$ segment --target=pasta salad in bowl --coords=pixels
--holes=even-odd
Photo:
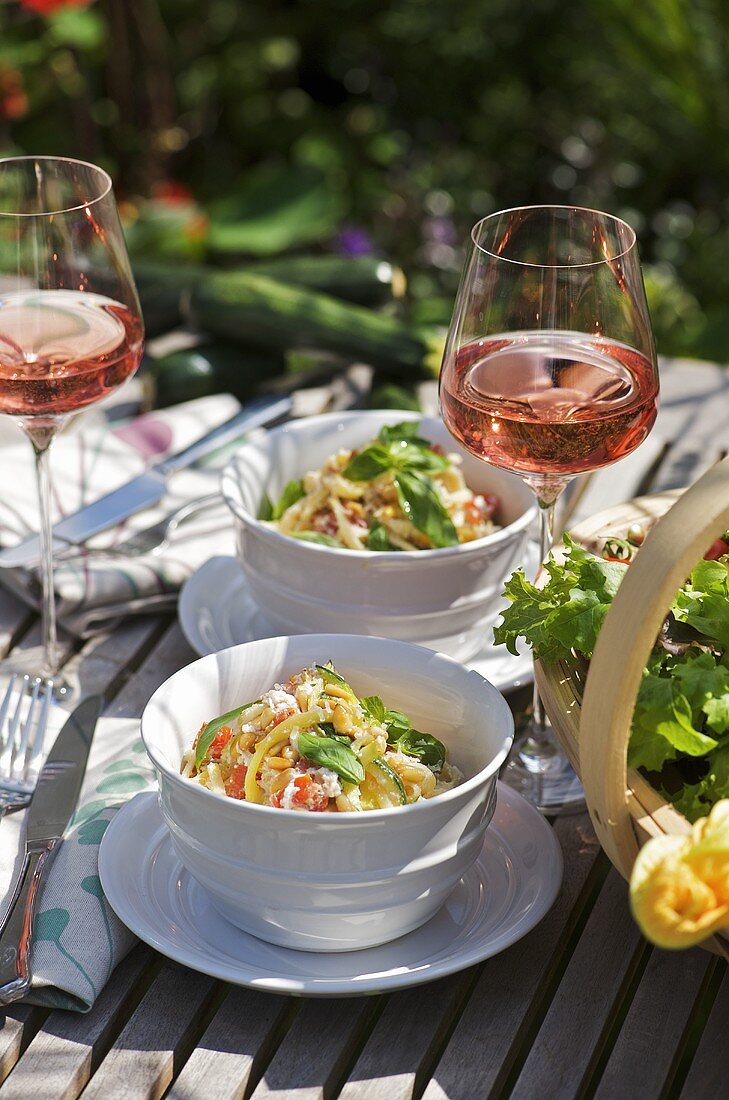
[[[251,642],[201,658],[171,676],[152,696],[142,716],[142,740],[158,775],[161,811],[179,859],[224,917],[252,934],[282,946],[321,951],[349,950],[384,943],[419,926],[435,913],[478,854],[495,806],[497,774],[513,739],[513,720],[503,696],[478,674],[431,650],[401,642],[353,635],[299,635]]]
[[[360,633],[422,644],[464,661],[482,648],[488,627],[499,613],[504,580],[523,559],[536,512],[532,493],[515,474],[487,466],[461,448],[438,418],[393,411],[360,411],[309,417],[252,437],[230,460],[222,474],[222,492],[234,520],[238,558],[252,596],[270,625],[282,633],[309,632]]]
[[[241,705],[202,726],[191,749],[182,756],[181,774],[216,792],[240,800],[282,809],[315,812],[353,812],[404,806],[449,790],[463,777],[459,769],[447,762],[445,745],[432,735],[418,731],[404,713],[387,708],[379,695],[359,699],[350,686],[329,663],[301,670],[283,685],[277,684],[251,703]]]

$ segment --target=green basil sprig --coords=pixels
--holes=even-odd
[[[414,728],[410,719],[403,712],[386,708],[381,698],[376,696],[362,698],[361,704],[367,715],[373,720],[384,726],[387,732],[388,745],[393,748],[406,754],[418,758],[436,774],[440,771],[445,761],[445,746],[436,737],[421,732]]]
[[[311,733],[300,733],[298,740],[298,751],[307,760],[320,767],[325,767],[334,772],[347,782],[358,784],[362,782],[365,776],[365,771],[361,762],[350,747],[331,737],[318,735]]]
[[[433,547],[439,548],[457,545],[459,541],[456,530],[431,480],[419,472],[412,470],[401,470],[396,474],[394,479],[401,508],[416,529],[425,535]]]
[[[288,509],[305,495],[303,483],[301,480],[292,480],[287,483],[279,500],[273,508],[272,519],[275,521],[279,520]]]
[[[197,742],[195,756],[196,769],[199,769],[206,754],[215,737],[220,730],[234,721],[247,709],[261,700],[254,700],[221,715],[207,723],[200,735]]]
[[[406,422],[396,425],[383,427],[379,435],[379,441],[353,457],[343,472],[343,477],[353,481],[370,481],[386,471],[393,471],[400,507],[416,529],[425,535],[433,547],[440,548],[459,544],[457,532],[429,475],[447,469],[449,464],[448,459],[433,450],[427,440],[418,436],[418,422]],[[369,534],[365,545],[372,550],[395,549],[386,545],[382,532],[375,527]]]
[[[398,549],[391,541],[385,527],[376,520],[373,520],[364,544],[366,548],[373,551],[386,552],[397,551]]]

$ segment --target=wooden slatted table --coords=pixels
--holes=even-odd
[[[118,968],[91,1012],[85,1015],[20,1006],[7,1011],[0,1034],[0,1081],[7,1100],[69,1100],[80,1095],[107,1100],[169,1096],[179,1100],[238,1100],[243,1097],[307,1100],[342,1096],[343,1100],[474,1100],[482,1097],[563,1098],[712,1100],[727,1093],[729,977],[725,963],[699,949],[671,955],[645,944],[628,914],[627,889],[599,849],[586,814],[553,823],[565,857],[564,887],[552,911],[524,940],[486,963],[432,984],[392,995],[340,1000],[291,999],[233,987],[178,966],[140,945]],[[719,367],[704,363],[663,363],[663,405],[652,437],[635,455],[578,483],[566,503],[566,523],[640,493],[686,484],[729,450],[729,375]],[[82,694],[105,692],[108,716],[137,717],[157,684],[193,657],[174,620],[152,617],[130,621],[109,635],[67,649],[67,673],[78,680]],[[37,644],[37,622],[24,606],[0,589],[0,653]],[[363,393],[356,385],[344,388],[350,403]],[[512,701],[517,713],[525,704],[524,693]],[[433,403],[432,387],[424,388],[425,403]]]

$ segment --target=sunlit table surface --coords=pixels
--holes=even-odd
[[[627,888],[600,850],[586,814],[559,819],[553,824],[566,860],[562,891],[553,909],[525,939],[483,964],[432,984],[388,995],[334,1000],[294,999],[233,987],[181,967],[141,945],[120,965],[91,1011],[87,1015],[22,1006],[8,1010],[0,1034],[2,1098],[32,1100],[78,1097],[225,1100],[246,1097],[294,1100],[341,1097],[345,1100],[475,1100],[488,1097],[547,1098],[597,1097],[601,1100],[650,1100],[667,1097],[710,1100],[726,1094],[729,1077],[729,977],[725,963],[699,949],[672,954],[649,947],[628,914]],[[652,436],[633,456],[578,483],[567,502],[566,524],[633,496],[687,484],[729,450],[729,374],[714,364],[664,361],[662,407]],[[66,670],[84,694],[104,692],[107,716],[137,717],[157,684],[194,657],[170,616],[137,619],[85,643],[65,642]],[[0,642],[3,654],[38,643],[38,623],[26,607],[0,588]],[[354,371],[332,391],[336,408],[367,401],[367,370]],[[435,406],[434,385],[427,384],[420,395],[428,412]],[[527,703],[523,692],[510,701],[518,714]]]

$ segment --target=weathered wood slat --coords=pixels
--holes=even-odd
[[[99,1055],[100,1048],[106,1046],[108,1037],[118,1025],[118,1020],[134,986],[153,960],[153,954],[147,947],[139,947],[120,965],[88,1014],[56,1011],[50,1014],[44,1026],[35,1036],[3,1087],[3,1096],[11,1100],[37,1100],[41,1081],[44,1096],[58,1100],[75,1100],[88,1081]]]
[[[633,1082],[634,1093],[644,1100],[656,1100],[662,1096],[682,1036],[691,1016],[694,1002],[711,962],[711,957],[707,952],[696,949],[691,951],[671,953],[658,950],[653,951],[595,1092],[595,1100],[625,1100],[626,1082]]]
[[[323,1100],[329,1100],[337,1083],[345,1073],[359,1038],[366,1030],[378,1005],[379,998],[359,998],[355,1000],[305,1000],[296,1018],[252,1095],[251,1100]]]
[[[656,436],[651,436],[632,454],[613,465],[597,471],[589,477],[583,490],[575,493],[574,499],[567,504],[563,524],[568,528],[597,512],[641,494],[652,468],[664,454],[666,445]]]
[[[727,1094],[729,1077],[729,1044],[727,1040],[727,1020],[729,1020],[729,972],[724,964],[720,964],[724,967],[724,976],[680,1094],[680,1100],[713,1100]]]
[[[533,1100],[547,1080],[552,1095],[566,1098],[577,1096],[600,1050],[601,1039],[609,1026],[624,983],[629,978],[636,955],[649,948],[643,943],[626,905],[627,886],[615,871],[611,870],[524,1064],[511,1094],[512,1100]]]
[[[228,993],[168,1094],[169,1100],[197,1100],[202,1097],[213,1097],[217,1100],[241,1100],[250,1084],[271,1054],[271,1049],[288,1018],[296,1009],[296,1004],[289,999],[229,986]]]
[[[119,681],[120,673],[135,661],[159,628],[159,620],[137,621],[123,626],[109,638],[97,638],[87,644],[79,654],[75,655],[69,665],[71,675],[80,687],[80,695],[106,691]],[[190,651],[178,627],[171,627],[143,663],[139,671],[127,681],[115,699],[105,710],[105,716],[138,715],[155,687],[189,658]],[[80,1017],[70,1014],[76,1021],[74,1043],[92,1047],[96,1041],[97,1015],[96,1005],[89,1014]],[[8,1074],[19,1054],[20,1044],[14,1038],[15,1025],[9,1023],[7,1032],[0,1032],[0,1064]],[[64,1027],[63,1021],[69,1014],[54,1011],[36,1037],[39,1045]],[[123,1000],[136,981],[132,967],[114,976],[111,984]],[[72,1095],[77,1073],[84,1073],[85,1052],[81,1050],[77,1061],[68,1063],[67,1095]],[[19,1014],[31,1011],[19,1007]],[[3,1036],[7,1042],[3,1049]]]
[[[493,1087],[505,1074],[537,1000],[551,973],[557,968],[575,922],[593,899],[582,892],[598,856],[599,849],[587,815],[560,818],[555,827],[563,849],[565,872],[562,889],[553,908],[536,929],[516,945],[487,962],[457,1026],[424,1094],[424,1100],[471,1100],[489,1095]]]
[[[197,1038],[196,1025],[215,986],[213,980],[173,963],[166,963],[147,993],[118,1037],[84,1092],[85,1100],[156,1100],[163,1095],[174,1075],[176,1059],[187,1055],[189,1045]]]
[[[4,1081],[14,1066],[24,1045],[28,1040],[29,1032],[31,1036],[45,1016],[45,1011],[31,1006],[20,1005],[11,1007],[5,1012],[0,1014],[0,1082]]]
[[[6,656],[17,637],[29,627],[35,618],[35,613],[10,592],[4,588],[0,588],[0,655]]]
[[[340,1095],[340,1100],[411,1100],[423,1083],[421,1070],[429,1065],[429,1053],[438,1047],[459,1010],[473,980],[473,969],[446,979],[391,996],[387,1005],[355,1065]]]

